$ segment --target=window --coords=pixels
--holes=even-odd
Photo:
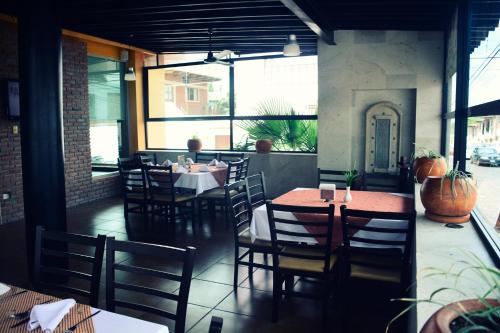
[[[118,156],[125,156],[128,150],[127,143],[127,135],[128,129],[125,114],[125,102],[126,98],[123,78],[124,72],[124,64],[114,61],[93,57],[88,57],[89,112],[90,114],[90,134],[91,156],[93,165],[112,164],[116,164]]]
[[[199,100],[199,92],[198,88],[190,87],[186,87],[186,93],[187,101],[198,102]]]
[[[317,56],[305,56],[290,58],[256,58],[234,59],[234,67],[219,65],[210,65],[198,63],[171,65],[151,67],[147,71],[148,102],[146,126],[147,136],[147,149],[186,149],[186,140],[195,135],[202,139],[204,149],[255,151],[255,141],[260,138],[267,138],[273,140],[273,151],[286,151],[317,152]],[[158,85],[168,87],[162,95],[156,92]]]

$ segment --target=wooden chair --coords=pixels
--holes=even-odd
[[[248,200],[253,210],[254,209],[266,203],[267,197],[267,192],[265,179],[264,172],[261,171],[260,173],[246,177],[245,180]]]
[[[147,220],[148,203],[148,196],[145,175],[141,168],[141,164],[137,159],[129,158],[118,158],[118,165],[122,187],[122,192],[124,203],[124,215],[127,222],[129,213],[139,213],[143,215],[144,220]],[[132,203],[133,207],[129,207]]]
[[[210,163],[213,159],[217,159],[218,157],[218,153],[214,152],[213,153],[203,152],[196,152],[195,159],[195,163],[202,163],[206,164]]]
[[[81,296],[88,299],[88,304],[94,307],[98,307],[99,291],[103,257],[106,239],[106,235],[99,235],[96,237],[53,231],[46,231],[39,225],[36,230],[35,246],[34,275],[34,284],[36,289],[42,292],[50,290]],[[87,271],[82,271],[85,266],[88,267]],[[73,269],[73,266],[79,267],[79,270]],[[78,286],[74,287],[73,280]],[[89,289],[84,287],[90,285]],[[60,282],[64,280],[64,284]]]
[[[176,322],[174,332],[184,332],[185,328],[187,305],[191,281],[194,260],[195,248],[189,247],[183,249],[159,245],[115,240],[115,237],[109,237],[106,246],[106,307],[108,311],[115,312],[117,307],[136,310],[167,318]],[[178,292],[168,292],[138,283],[133,284],[117,279],[117,271],[121,277],[125,274],[134,274],[164,281],[173,281],[179,284]],[[160,269],[115,262],[115,252],[122,252],[132,255],[149,258],[151,260],[162,261],[171,268],[177,273],[160,270]],[[152,297],[157,297],[176,302],[176,309],[173,313],[157,306],[144,305],[144,301]],[[116,290],[132,291],[136,294],[143,294],[143,298],[137,298],[141,303],[129,301],[117,296]],[[182,269],[178,274],[178,267],[172,267],[172,262],[178,262]],[[141,281],[148,281],[148,279],[141,279]]]
[[[212,316],[210,325],[208,333],[220,333],[222,332],[223,322],[223,318],[215,316]]]
[[[243,163],[240,172],[240,176],[239,174],[238,180],[244,180],[248,176],[248,172],[249,168],[250,158],[247,157],[243,159]]]
[[[343,171],[327,170],[318,168],[317,182],[318,186],[318,188],[321,183],[326,183],[335,184],[337,189],[345,189],[346,187],[345,171]]]
[[[176,218],[176,209],[184,217],[190,214],[193,234],[195,233],[196,211],[196,196],[192,194],[178,194],[174,185],[172,166],[157,166],[143,165],[142,167],[146,176],[149,192],[149,202],[153,207],[152,213],[154,214],[158,212],[163,215],[164,213],[168,223],[169,218],[173,226],[175,226]]]
[[[400,192],[399,183],[400,180],[398,175],[385,174],[377,173],[364,173],[362,177],[362,189],[366,191],[394,192]]]
[[[136,152],[133,156],[137,159],[143,164],[154,163],[152,164],[157,165],[158,164],[157,155],[156,153],[149,154],[144,152]]]
[[[243,160],[245,157],[244,153],[221,153],[223,152],[219,153],[218,160],[226,163],[231,162],[240,161],[238,160]]]
[[[222,210],[225,217],[225,222],[226,228],[229,224],[228,213],[226,205],[226,199],[225,192],[224,188],[217,188],[201,193],[198,197],[198,215],[201,221],[202,213],[203,201],[207,201],[210,214],[212,221],[215,217],[215,206],[217,205],[222,207]],[[233,162],[231,161],[228,162],[228,166],[226,174],[225,185],[231,184],[235,182],[240,180],[242,167],[244,162],[243,160]]]
[[[335,206],[331,204],[327,207],[305,207],[273,204],[269,199],[266,203],[271,235],[273,260],[273,304],[272,319],[274,323],[278,318],[280,301],[283,295],[292,295],[317,299],[321,299],[323,304],[322,311],[323,324],[326,324],[328,306],[335,275],[337,256],[333,254],[331,248]],[[293,281],[295,276],[318,279],[322,286],[320,293],[314,295],[293,291]],[[316,221],[317,214],[325,215],[326,221]],[[308,232],[303,230],[312,227],[317,229]],[[283,290],[283,282],[287,282],[286,290]],[[296,217],[298,213],[302,216],[299,221]]]
[[[234,290],[237,290],[238,269],[240,265],[248,266],[248,273],[251,278],[254,267],[266,269],[272,269],[272,266],[265,265],[254,263],[254,253],[262,253],[265,259],[272,250],[270,241],[255,240],[253,243],[249,229],[252,218],[252,208],[248,200],[247,191],[247,187],[245,181],[239,181],[225,186],[225,191],[227,206],[229,209],[233,230],[235,245],[234,277],[233,286]],[[240,256],[240,248],[247,250]],[[248,256],[248,261],[243,260]]]
[[[352,278],[399,284],[401,292],[410,284],[409,274],[410,270],[411,249],[413,245],[413,238],[415,227],[415,218],[416,214],[414,210],[407,213],[396,213],[367,211],[347,209],[346,205],[341,205],[341,211],[343,238],[342,263],[343,271],[342,278],[348,280]],[[367,225],[366,220],[371,220]]]

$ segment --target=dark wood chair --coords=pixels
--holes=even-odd
[[[279,305],[283,295],[299,296],[323,300],[322,312],[323,324],[326,324],[328,306],[336,273],[337,255],[332,253],[332,238],[335,206],[331,204],[327,207],[304,207],[273,204],[269,199],[266,203],[271,235],[273,260],[273,305],[272,318],[273,322],[277,321],[279,316]],[[294,276],[305,278],[312,278],[318,280],[321,285],[319,294],[308,294],[301,292],[294,292],[293,287]],[[326,221],[316,221],[317,214],[325,215]],[[286,288],[283,290],[283,282],[286,282]],[[292,218],[300,214],[300,219]],[[311,227],[315,230],[304,231]],[[285,218],[289,214],[291,218]]]
[[[245,180],[248,175],[250,159],[251,158],[247,157],[243,159],[243,163],[240,172],[240,176],[239,174],[238,180]]]
[[[62,296],[69,294],[80,296],[88,300],[88,304],[94,307],[98,307],[99,291],[103,257],[106,239],[106,235],[98,235],[97,237],[54,231],[46,231],[39,225],[36,230],[35,247],[34,272],[34,284],[36,289],[41,292],[52,291],[64,293]]]
[[[225,186],[225,192],[227,205],[232,223],[235,246],[234,276],[233,285],[234,290],[237,290],[238,269],[240,265],[248,266],[248,273],[251,278],[254,268],[272,269],[272,267],[264,264],[259,264],[254,262],[254,253],[262,253],[265,259],[272,251],[271,242],[259,240],[252,241],[249,228],[252,218],[252,208],[248,200],[247,191],[247,187],[245,181],[239,181]],[[240,249],[245,249],[244,253],[240,255]],[[244,260],[248,257],[248,261]]]
[[[143,165],[142,167],[146,176],[149,192],[149,204],[153,207],[152,212],[154,216],[157,213],[164,214],[168,222],[169,219],[173,226],[175,226],[177,214],[177,209],[181,216],[185,218],[189,215],[191,219],[193,235],[195,233],[196,213],[196,196],[193,194],[179,194],[174,186],[172,166],[157,166]]]
[[[410,269],[411,249],[413,245],[413,238],[415,227],[415,211],[404,213],[377,212],[347,209],[346,205],[341,205],[341,213],[343,236],[342,263],[343,271],[342,278],[348,280],[352,278],[399,284],[401,292],[409,285],[410,281],[409,275]]]
[[[266,203],[267,197],[267,192],[265,179],[264,172],[261,171],[260,173],[246,177],[245,180],[247,192],[248,200],[253,210],[254,209]]]
[[[223,322],[223,318],[215,316],[212,316],[210,325],[208,333],[220,333],[222,332]]]
[[[245,154],[243,153],[225,153],[221,152],[220,154],[219,152],[218,160],[226,163],[231,162],[242,160],[245,158]]]
[[[136,152],[134,155],[134,157],[140,161],[143,164],[154,163],[152,164],[156,165],[158,164],[157,155],[156,153],[151,153],[153,154],[142,152]]]
[[[149,203],[145,175],[141,167],[141,162],[133,158],[118,158],[118,165],[121,181],[122,193],[124,204],[124,216],[127,222],[129,213],[137,213],[142,214],[145,221],[147,220],[148,206]]]
[[[364,173],[362,177],[362,189],[366,191],[394,192],[400,192],[400,179],[398,175],[387,174],[379,173]]]
[[[317,180],[318,188],[321,183],[324,183],[335,184],[337,189],[345,189],[346,187],[345,171],[327,170],[318,168]]]
[[[206,164],[210,163],[213,159],[218,159],[218,153],[214,152],[208,153],[210,152],[196,152],[195,157],[195,163],[202,163]]]
[[[186,313],[194,260],[195,248],[189,247],[183,249],[159,245],[115,240],[114,237],[109,237],[106,244],[106,310],[116,313],[116,308],[122,308],[131,309],[170,319],[176,322],[174,332],[179,333],[185,331]],[[133,265],[129,265],[125,263],[116,263],[115,252],[123,252],[133,256],[138,256],[157,262],[163,262],[162,267],[172,267],[172,271],[166,271],[162,269]],[[141,279],[146,284],[133,283],[125,282],[121,277],[128,274],[140,275],[155,280],[161,279],[164,283],[168,281],[179,285],[177,292],[169,292],[146,285],[150,280],[146,278]],[[148,298],[154,297],[169,300],[176,303],[175,311],[169,311],[158,306],[152,306],[144,304]],[[116,291],[127,291],[144,295],[140,297],[136,297],[137,301],[130,301],[118,296]],[[182,269],[181,271],[171,263],[178,262]]]
[[[229,225],[228,212],[226,204],[226,199],[225,192],[224,188],[217,188],[201,193],[198,197],[198,217],[202,220],[203,206],[203,201],[207,201],[210,216],[213,221],[215,217],[215,206],[220,206],[225,217],[225,223],[226,227]],[[225,185],[228,185],[240,180],[241,172],[244,162],[243,160],[233,162],[229,160],[226,174]]]

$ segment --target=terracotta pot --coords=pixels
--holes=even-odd
[[[420,332],[421,333],[451,333],[450,327],[450,323],[458,317],[460,313],[469,313],[485,309],[485,305],[476,299],[471,299],[458,302],[452,303],[442,308],[433,314],[427,321]],[[500,306],[500,304],[497,300],[493,299],[487,299],[488,303],[489,303],[493,306]]]
[[[201,151],[202,147],[202,143],[200,139],[195,138],[193,139],[189,139],[187,143],[188,149],[191,152],[197,152]]]
[[[272,141],[268,139],[260,139],[262,140],[257,140],[255,144],[257,153],[268,153],[271,151],[272,147]]]
[[[475,207],[477,196],[477,191],[475,186],[470,178],[457,178],[454,185],[455,189],[453,194],[450,178],[430,176],[424,180],[420,190],[420,195],[422,203],[426,210],[425,213],[426,217],[434,221],[446,223],[463,223],[469,221],[471,210]]]
[[[419,157],[414,160],[413,166],[413,171],[416,179],[418,183],[422,183],[427,176],[436,176],[440,177],[445,175],[447,168],[446,160],[442,157],[435,158],[423,157]]]

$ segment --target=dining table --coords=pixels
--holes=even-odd
[[[63,318],[52,333],[63,333],[77,323],[74,333],[166,333],[170,332],[167,326],[119,314],[103,310],[86,305],[77,303],[70,310]],[[59,298],[11,285],[1,284],[0,305],[0,333],[42,333],[40,327],[28,332],[28,324],[24,322],[24,317],[18,318],[12,318],[12,314],[19,314],[25,312],[29,313],[34,306],[39,304],[59,301]]]
[[[369,191],[351,191],[352,201],[348,202],[343,202],[345,190],[336,190],[335,199],[328,202],[321,198],[321,189],[305,188],[296,188],[272,200],[273,204],[307,207],[326,207],[331,204],[335,205],[332,236],[332,250],[341,247],[343,239],[340,207],[345,204],[349,209],[364,210],[378,212],[406,213],[412,210],[414,205],[413,195],[402,193],[393,193]],[[259,240],[271,241],[271,239],[267,209],[265,204],[254,209],[250,226],[250,233],[252,241]],[[366,226],[403,228],[409,224],[407,220],[372,219],[367,222]],[[301,242],[311,244],[317,244],[317,240],[313,237],[289,235],[278,235],[281,240]],[[372,233],[368,237],[389,240],[402,240],[405,235],[398,233]],[[297,221],[300,215],[284,211],[274,211],[274,217]],[[307,233],[311,230],[301,225],[281,225],[284,230],[303,233]],[[358,246],[379,248],[398,247],[398,246],[351,242],[351,246]],[[366,238],[367,231],[359,230],[357,236]],[[325,214],[324,219],[326,224],[327,218]]]

